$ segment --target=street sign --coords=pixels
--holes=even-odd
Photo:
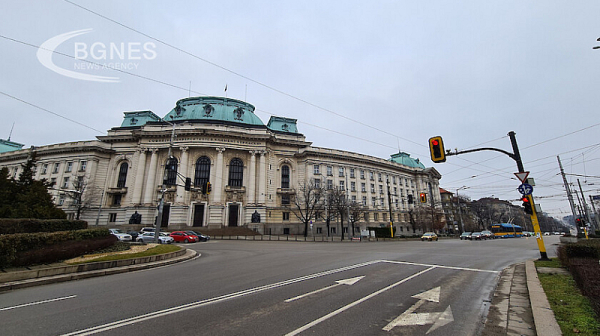
[[[523,195],[531,195],[533,191],[533,187],[530,185],[525,183],[523,184],[522,184],[517,188],[519,192]]]
[[[527,178],[529,174],[529,172],[521,172],[519,173],[514,173],[517,178],[523,183],[525,183],[525,181]]]

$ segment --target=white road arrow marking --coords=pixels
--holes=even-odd
[[[320,292],[330,289],[334,288],[341,285],[352,285],[361,280],[365,276],[360,276],[358,277],[340,280],[336,281],[336,284],[331,285],[311,292],[285,300],[286,303],[294,301],[308,296]]]
[[[382,330],[389,331],[398,326],[421,325],[434,324],[427,332],[427,334],[436,329],[449,323],[453,322],[453,314],[449,305],[444,312],[430,313],[413,313],[417,309],[427,301],[439,303],[440,292],[441,288],[437,287],[422,293],[411,296],[420,300],[383,328]]]

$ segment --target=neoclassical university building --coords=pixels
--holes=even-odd
[[[174,108],[162,118],[150,111],[125,112],[123,122],[95,140],[64,143],[22,149],[23,145],[0,139],[0,167],[7,167],[12,176],[17,177],[24,163],[34,150],[37,159],[35,177],[52,182],[55,202],[72,218],[78,208],[73,203],[74,186],[85,186],[82,197],[83,211],[80,216],[89,223],[113,227],[128,224],[133,213],[141,215],[141,225],[148,226],[154,225],[158,213],[157,207],[161,194],[163,179],[167,180],[162,226],[169,230],[197,227],[220,228],[230,226],[243,226],[265,234],[303,234],[304,226],[294,214],[294,197],[304,185],[309,183],[327,189],[342,188],[351,200],[362,204],[365,208],[356,230],[389,225],[389,205],[397,234],[411,231],[408,212],[419,202],[419,193],[426,193],[436,207],[441,208],[439,185],[440,174],[433,168],[426,168],[420,161],[403,152],[395,153],[388,159],[334,149],[313,147],[298,130],[295,119],[272,116],[266,125],[254,114],[254,106],[243,101],[220,97],[194,97],[179,100]],[[318,218],[313,220],[310,235],[328,235],[325,220]],[[347,230],[347,223],[342,230],[339,223],[331,222],[329,235],[338,235]],[[185,178],[191,178],[191,190],[185,189]],[[387,199],[389,184],[391,200]]]

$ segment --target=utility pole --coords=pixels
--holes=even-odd
[[[429,177],[429,188],[430,200],[432,209],[431,211],[432,221],[431,232],[435,232],[434,228],[435,222],[435,201],[433,191],[433,186],[432,188],[433,183],[433,179],[430,174]]]
[[[388,199],[389,215],[390,233],[392,238],[394,237],[393,224],[392,207],[391,196],[390,187],[389,178],[388,176],[386,183],[387,181],[387,189]]]
[[[354,236],[354,229],[352,224],[351,226],[350,213],[350,197],[349,192],[348,175],[349,171],[344,167],[345,173],[344,171],[345,178],[346,204],[347,212],[348,230],[351,231],[349,235],[350,241]],[[343,229],[343,222],[342,224],[342,231]]]
[[[560,170],[563,180],[564,185],[567,193],[567,195],[572,212],[573,216],[573,220],[575,224],[577,231],[578,235],[580,232],[580,230],[578,226],[575,222],[576,216],[577,218],[575,206],[572,194],[565,175],[561,161],[559,156],[557,156],[557,159],[559,164]]]
[[[591,217],[590,215],[583,191],[579,179],[577,179],[580,191],[581,192],[584,211],[584,213],[586,216],[589,224],[591,225],[592,223]]]

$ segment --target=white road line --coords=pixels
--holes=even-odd
[[[62,336],[86,335],[90,335],[109,330],[160,317],[200,307],[214,303],[220,302],[256,293],[308,280],[337,273],[362,267],[378,263],[379,261],[371,261],[363,263],[352,265],[345,267],[313,274],[272,284],[249,289],[213,298],[182,305],[157,311],[126,319],[66,334]]]
[[[414,274],[395,283],[371,294],[347,305],[314,321],[291,332],[284,336],[293,336],[298,334],[320,323],[361,303],[384,292],[397,286],[405,282],[421,275],[427,272],[436,268],[436,265],[429,268]]]
[[[499,273],[499,271],[487,270],[468,268],[449,266],[431,264],[427,264],[408,262],[396,261],[380,260],[380,262],[398,264],[403,264],[416,266],[431,267],[459,270],[469,271],[480,272],[495,273]]]
[[[0,308],[0,311],[5,311],[13,309],[20,308],[28,306],[38,305],[40,304],[58,301],[69,299],[77,297],[77,295],[72,295],[70,296],[62,297],[35,302],[24,304],[19,305],[10,307]]]

